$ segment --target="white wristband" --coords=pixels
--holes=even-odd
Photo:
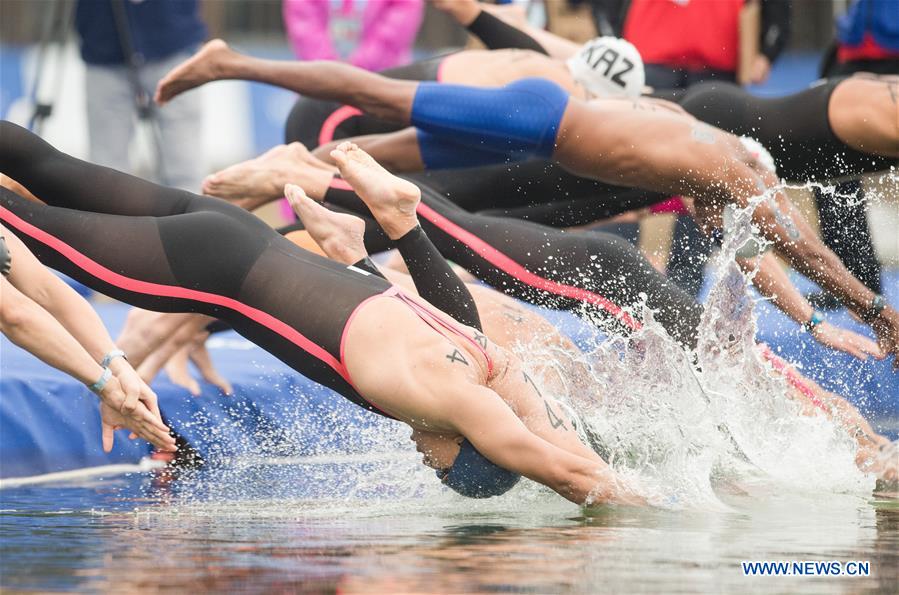
[[[112,372],[109,368],[104,366],[103,371],[101,375],[96,382],[88,386],[91,391],[98,394],[103,390],[112,376]]]
[[[118,357],[121,357],[127,361],[127,356],[121,349],[115,348],[106,354],[100,364],[102,367],[107,368],[114,359]]]

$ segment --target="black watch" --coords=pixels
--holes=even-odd
[[[873,323],[880,315],[887,305],[882,295],[877,294],[872,300],[871,303],[865,311],[861,315],[862,320],[869,324]]]

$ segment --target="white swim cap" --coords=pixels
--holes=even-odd
[[[588,92],[599,97],[623,97],[636,98],[641,94],[645,83],[645,74],[642,59],[636,48],[626,40],[609,36],[595,38],[585,43],[579,51],[567,61],[567,65],[575,81],[583,85]]]

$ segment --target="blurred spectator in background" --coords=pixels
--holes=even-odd
[[[847,76],[857,72],[868,72],[880,74],[899,74],[899,0],[856,0],[836,22],[836,38],[822,65],[821,76],[826,77]],[[823,242],[836,253],[851,272],[874,292],[881,293],[881,267],[875,251],[869,229],[864,191],[860,180],[847,180],[826,189],[814,188]],[[840,308],[839,301],[828,293],[824,292],[808,297],[818,309]]]
[[[81,40],[81,55],[87,66],[85,80],[91,161],[123,171],[131,171],[128,148],[135,129],[135,116],[155,121],[159,130],[159,141],[165,148],[156,152],[160,183],[196,191],[202,182],[200,94],[186,94],[158,110],[152,103],[152,94],[159,80],[175,66],[189,57],[206,36],[206,28],[200,17],[197,0],[78,0],[76,11],[76,27]]]
[[[758,37],[745,47],[754,48],[753,55],[747,56],[745,81],[759,84],[767,79],[771,65],[787,45],[790,31],[790,0],[588,0],[591,4],[597,29],[601,35],[613,35],[625,38],[635,45],[642,55],[646,68],[647,85],[660,89],[684,88],[694,83],[711,79],[737,81],[741,47],[741,34],[756,33]]]
[[[375,71],[406,64],[411,61],[411,49],[423,17],[423,0],[283,0],[283,19],[292,46],[297,57],[302,60],[341,60],[362,68]]]
[[[836,28],[836,40],[822,67],[822,76],[840,76],[862,71],[880,74],[899,74],[899,0],[856,0],[849,8],[846,14],[837,19]]]

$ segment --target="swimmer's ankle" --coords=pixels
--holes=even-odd
[[[393,241],[400,241],[417,230],[422,230],[416,216],[405,220],[395,220],[388,223],[379,222],[389,239]]]

